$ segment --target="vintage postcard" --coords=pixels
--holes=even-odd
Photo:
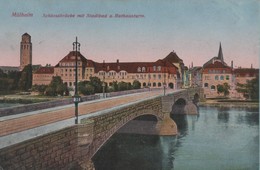
[[[260,0],[254,0],[134,0],[62,0],[14,0],[8,1],[0,0],[0,117],[0,170],[15,169],[59,169],[134,170],[200,170],[204,169],[219,170],[259,170],[259,78]]]

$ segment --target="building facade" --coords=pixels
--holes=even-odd
[[[132,83],[136,80],[141,83],[141,88],[147,87],[156,88],[160,88],[165,87],[169,88],[176,89],[181,87],[181,76],[179,69],[180,68],[174,65],[176,64],[182,65],[183,63],[181,59],[181,63],[176,62],[175,64],[172,63],[175,56],[173,56],[158,60],[154,62],[119,62],[119,59],[115,62],[105,63],[107,62],[99,63],[85,58],[80,52],[72,51],[59,61],[57,65],[53,69],[52,73],[49,68],[44,67],[33,73],[33,85],[42,83],[46,84],[50,84],[52,76],[60,76],[65,84],[69,87],[74,88],[75,84],[75,69],[76,59],[77,57],[78,73],[78,81],[86,81],[90,80],[90,77],[98,77],[102,81],[108,84],[108,86],[111,86],[113,82],[121,82]],[[41,77],[45,77],[44,81],[41,81]],[[179,57],[175,54],[179,58]]]
[[[233,69],[224,62],[224,59],[221,44],[220,45],[218,55],[217,57],[214,57],[204,64],[202,68],[202,86],[204,89],[204,97],[207,98],[214,98],[218,97],[223,96],[223,94],[219,94],[217,88],[218,85],[222,85],[226,82],[230,87],[231,95],[235,89],[234,84]]]
[[[51,81],[53,76],[54,76],[54,67],[42,67],[40,68],[36,71],[33,73],[33,85],[49,85]]]

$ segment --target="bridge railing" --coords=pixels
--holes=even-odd
[[[149,88],[145,88],[141,89],[137,89],[131,90],[122,91],[114,92],[106,93],[107,98],[108,97],[112,97],[124,95],[136,93],[145,92],[149,91]]]
[[[67,99],[52,101],[44,102],[32,104],[24,105],[25,106],[20,106],[5,108],[1,108],[0,111],[0,117],[12,115],[28,112],[40,110],[54,107],[68,105],[68,104],[72,104],[74,103],[72,98],[68,99]],[[98,95],[88,95],[90,96],[85,96],[81,97],[82,102],[86,101],[97,100],[95,99],[100,99],[100,96]]]

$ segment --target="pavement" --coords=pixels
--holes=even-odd
[[[63,106],[36,111],[17,115],[9,116],[4,117],[0,119],[0,137],[6,135],[23,131],[37,127],[46,125],[65,120],[70,119],[75,117],[75,109],[74,104],[70,104],[72,105]],[[79,104],[79,116],[86,115],[90,115],[93,113],[97,113],[101,111],[113,108],[118,107],[125,104],[138,101],[155,96],[162,95],[163,90],[156,90],[158,91],[153,91],[138,93],[122,96],[103,99],[87,102],[83,102]]]

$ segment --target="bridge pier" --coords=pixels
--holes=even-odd
[[[177,126],[175,122],[170,118],[170,113],[164,113],[164,117],[163,120],[158,121],[157,126],[157,130],[158,128],[159,135],[164,136],[168,136],[177,135],[178,133]]]
[[[79,169],[82,170],[95,170],[94,164],[91,159],[87,161],[80,165]]]
[[[198,114],[198,108],[192,101],[188,101],[190,102],[187,102],[184,108],[184,113],[190,115]]]

